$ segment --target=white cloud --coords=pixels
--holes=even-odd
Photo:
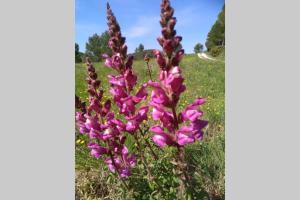
[[[151,33],[159,28],[159,17],[149,16],[151,17],[141,16],[143,17],[139,17],[135,24],[128,29],[124,31],[124,35],[128,38],[136,38],[140,37],[145,36]]]
[[[193,6],[189,6],[187,7],[186,7],[179,9],[176,10],[174,16],[177,18],[177,22],[178,21],[176,26],[179,27],[183,27],[188,26],[192,24],[193,24],[194,20],[200,20],[198,16],[197,8]]]

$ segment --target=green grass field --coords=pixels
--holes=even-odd
[[[199,109],[204,111],[204,119],[209,120],[209,125],[205,131],[204,140],[191,145],[185,146],[186,158],[190,166],[192,176],[195,182],[195,190],[197,190],[199,195],[196,199],[225,199],[225,179],[224,175],[225,163],[225,137],[224,133],[225,125],[225,111],[224,107],[225,85],[225,79],[224,74],[225,70],[225,66],[223,58],[217,61],[207,61],[199,59],[196,55],[187,55],[181,63],[181,67],[187,89],[182,95],[178,107],[178,111],[191,102],[197,97],[204,97],[208,102]],[[144,184],[142,175],[138,174],[132,176],[129,181],[132,186],[138,188],[136,194],[131,194],[127,191],[126,197],[119,197],[122,192],[116,185],[118,185],[117,180],[105,170],[101,169],[106,169],[101,159],[97,160],[89,156],[89,152],[86,146],[88,139],[85,135],[76,134],[76,190],[76,198],[80,199],[150,199],[153,192],[153,188],[148,188]],[[76,64],[75,76],[76,84],[75,93],[84,100],[87,100],[88,95],[86,91],[86,69],[84,64]],[[95,67],[98,74],[98,78],[102,81],[102,87],[105,91],[105,99],[110,98],[109,88],[107,75],[115,72],[100,63],[94,63]],[[133,62],[134,69],[138,77],[138,85],[148,81],[147,68],[143,60]],[[152,76],[156,78],[158,75],[158,67],[152,58],[150,62],[152,69]],[[175,189],[171,186],[166,186],[167,193],[173,193],[169,191]],[[163,164],[153,161],[153,165],[159,168]],[[160,199],[172,199],[175,197],[169,196],[165,196]],[[159,150],[157,150],[158,154],[165,155]],[[172,152],[166,148],[165,152]],[[130,146],[129,140],[129,149],[134,147]],[[137,168],[135,172],[140,173]]]

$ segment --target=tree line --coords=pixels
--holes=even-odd
[[[107,31],[104,31],[101,35],[95,34],[88,38],[86,45],[86,51],[87,52],[83,53],[79,51],[79,45],[75,42],[75,62],[81,62],[85,60],[85,57],[90,57],[94,62],[98,62],[102,60],[101,55],[105,52],[111,55],[111,49],[108,47],[109,35]],[[213,25],[207,36],[205,44],[207,51],[213,56],[217,56],[223,52],[224,52],[225,48],[225,4],[221,11],[218,15],[218,17],[216,21]],[[153,58],[153,49],[145,49],[143,44],[139,44],[139,45],[131,55],[133,55],[135,59],[143,59],[146,55],[151,58]],[[194,53],[201,53],[204,49],[204,45],[200,43],[196,43],[194,47]]]
[[[77,63],[81,62],[85,60],[85,57],[89,57],[93,62],[98,62],[102,60],[102,54],[105,53],[111,54],[111,50],[108,45],[109,40],[109,36],[107,31],[106,31],[100,35],[96,34],[95,34],[88,38],[88,40],[86,44],[86,49],[85,53],[79,51],[79,46],[76,42],[75,45],[75,62]],[[147,54],[147,57],[151,58],[155,57],[152,55],[153,49],[145,49],[143,44],[139,44],[139,46],[135,49],[134,53],[128,55],[133,55],[135,60],[136,59],[143,59]]]

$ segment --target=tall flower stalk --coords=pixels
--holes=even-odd
[[[76,104],[80,111],[76,112],[76,124],[78,125],[80,133],[89,135],[90,140],[88,147],[91,151],[92,156],[98,159],[103,156],[106,156],[105,162],[112,173],[117,173],[121,179],[131,175],[131,168],[136,165],[136,156],[129,154],[127,147],[125,145],[126,137],[122,133],[125,129],[125,124],[123,124],[121,120],[116,119],[114,115],[110,110],[111,106],[111,102],[109,99],[102,103],[102,99],[104,91],[100,88],[101,81],[97,79],[97,74],[93,65],[88,57],[86,61],[88,76],[86,80],[88,85],[89,101],[89,105],[85,107],[85,105],[76,97]],[[127,187],[126,183],[124,182],[125,186]]]
[[[118,22],[111,9],[109,3],[107,3],[107,8],[108,32],[110,37],[109,42],[109,46],[112,50],[112,55],[110,56],[106,54],[102,56],[105,58],[105,65],[110,68],[114,69],[117,73],[117,75],[110,75],[108,76],[111,87],[110,92],[112,95],[115,103],[119,109],[119,113],[123,115],[126,121],[125,131],[132,135],[136,142],[139,154],[141,158],[143,164],[146,170],[148,175],[151,176],[151,173],[146,159],[144,155],[144,148],[141,143],[138,132],[141,130],[141,124],[143,121],[148,119],[147,115],[149,107],[147,106],[143,106],[137,107],[148,95],[145,89],[147,85],[143,84],[139,90],[134,94],[134,89],[137,84],[137,77],[134,73],[132,68],[133,62],[133,56],[127,56],[127,47],[125,43],[125,37],[123,37]],[[155,158],[157,157],[153,150],[151,148],[151,152]],[[150,148],[152,146],[146,145]]]
[[[188,177],[186,169],[186,164],[184,160],[184,145],[194,143],[194,142],[203,138],[203,133],[202,129],[206,126],[208,122],[200,119],[203,114],[203,112],[197,108],[206,102],[203,98],[198,98],[179,113],[177,115],[177,105],[180,99],[180,95],[185,91],[184,79],[179,65],[185,51],[182,49],[180,44],[182,37],[176,35],[175,26],[177,21],[175,17],[173,17],[174,11],[170,4],[170,0],[162,0],[161,7],[161,18],[160,23],[162,28],[161,35],[157,40],[164,51],[155,50],[154,53],[156,61],[160,68],[159,82],[148,81],[148,86],[152,87],[151,101],[150,104],[152,108],[152,118],[160,123],[151,127],[150,131],[154,133],[153,140],[159,147],[172,146],[176,147],[177,151],[175,158],[177,162],[177,173],[180,179],[179,196],[183,197],[187,190]]]

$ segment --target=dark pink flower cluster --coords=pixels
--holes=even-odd
[[[111,104],[110,100],[105,101],[103,105],[101,101],[103,94],[103,90],[99,90],[100,82],[97,78],[97,74],[94,67],[89,59],[87,59],[88,78],[87,80],[88,86],[89,100],[89,104],[86,109],[81,109],[81,112],[76,112],[76,123],[78,126],[81,133],[86,133],[91,140],[87,147],[91,150],[91,155],[96,158],[100,158],[101,156],[106,155],[105,161],[112,172],[116,172],[122,177],[126,177],[131,174],[130,169],[136,165],[136,159],[135,155],[130,155],[125,144],[126,137],[122,134],[126,129],[126,125],[120,120],[115,118],[114,113],[110,112]],[[77,108],[83,107],[79,102]]]
[[[142,106],[138,110],[136,106],[143,100],[147,97],[146,89],[146,84],[142,85],[142,87],[136,92],[138,93],[132,95],[133,90],[137,83],[137,76],[133,72],[132,68],[133,60],[133,56],[127,57],[127,47],[125,43],[125,39],[121,33],[120,27],[108,3],[107,6],[107,15],[109,32],[110,38],[109,42],[109,46],[112,50],[113,56],[103,55],[105,59],[105,65],[117,71],[118,75],[110,75],[108,76],[111,86],[110,93],[112,94],[115,104],[119,107],[119,112],[125,116],[126,122],[127,120],[125,130],[130,133],[133,134],[138,130],[142,121],[147,119],[148,106]]]
[[[153,88],[150,105],[153,107],[152,116],[154,120],[160,120],[160,125],[151,126],[150,130],[155,134],[153,140],[158,146],[163,147],[167,145],[181,146],[192,143],[203,138],[203,133],[202,129],[206,126],[208,122],[200,119],[203,114],[203,111],[198,110],[198,106],[202,105],[206,101],[202,98],[198,98],[191,104],[185,108],[182,112],[177,115],[176,112],[176,107],[182,92],[184,92],[186,88],[184,84],[183,85],[184,79],[179,64],[184,54],[184,50],[180,48],[180,41],[183,39],[179,36],[176,36],[176,31],[173,29],[176,23],[176,19],[173,15],[174,11],[168,0],[163,0],[161,6],[161,19],[160,23],[162,27],[162,36],[158,38],[158,43],[163,47],[163,52],[155,49],[154,53],[156,60],[161,69],[159,78],[160,82],[155,82],[149,81],[148,86]]]

